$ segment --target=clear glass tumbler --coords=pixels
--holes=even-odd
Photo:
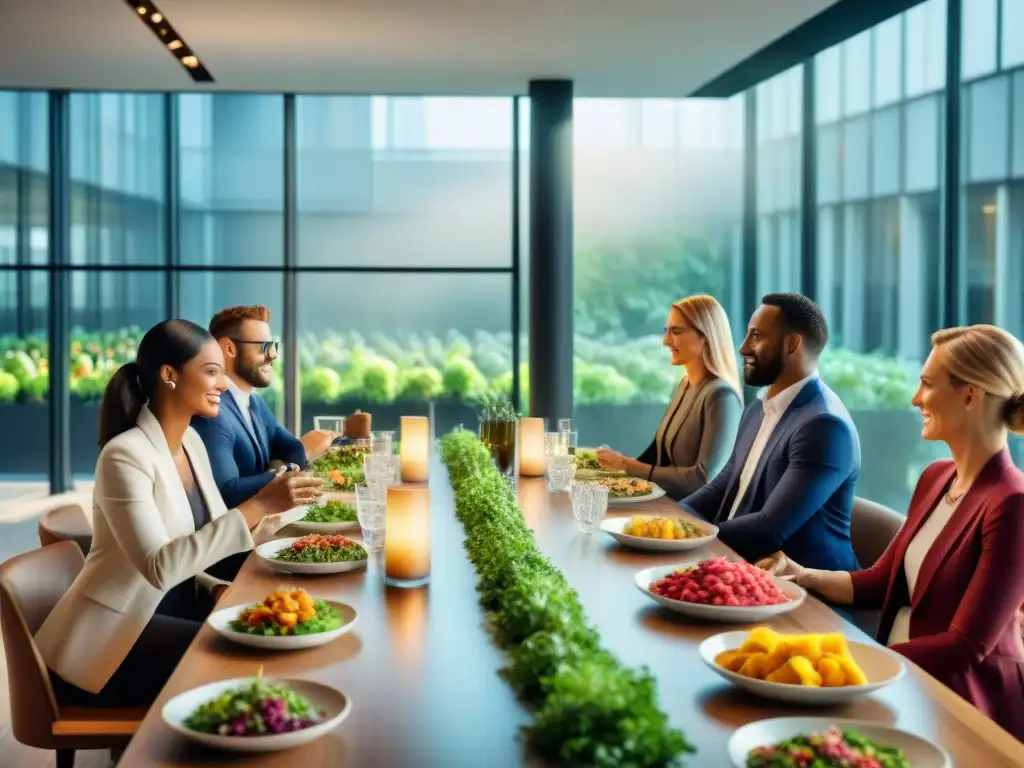
[[[385,520],[387,487],[377,483],[370,484],[359,484],[355,486],[357,517],[362,533],[365,548],[372,553],[383,551],[385,540]]]
[[[548,458],[546,477],[548,490],[554,492],[563,492],[572,490],[576,467],[574,457],[567,455],[557,455]]]
[[[597,483],[576,483],[571,491],[573,515],[582,532],[589,534],[596,532],[607,513],[609,493],[609,488]]]

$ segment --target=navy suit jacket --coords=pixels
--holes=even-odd
[[[251,413],[258,442],[253,439],[245,423],[242,412],[230,390],[222,395],[218,417],[210,419],[197,417],[192,420],[192,425],[202,438],[209,456],[214,478],[227,507],[231,509],[251,498],[273,479],[275,473],[268,468],[271,461],[276,460],[305,467],[308,460],[302,443],[279,424],[269,408],[258,394],[251,394]]]
[[[840,399],[817,378],[806,383],[784,413],[768,441],[735,516],[728,520],[743,468],[764,416],[763,402],[759,399],[747,408],[741,420],[733,452],[726,466],[712,481],[680,502],[683,507],[719,526],[719,538],[751,563],[780,550],[805,567],[849,571],[859,569],[850,538],[851,514],[855,485],[862,464],[857,430]]]

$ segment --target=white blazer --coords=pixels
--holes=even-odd
[[[167,590],[192,577],[207,586],[217,581],[203,571],[228,556],[254,548],[254,539],[268,538],[283,524],[279,515],[268,517],[251,533],[241,512],[227,510],[216,485],[203,441],[190,426],[186,431],[182,444],[193,466],[198,486],[210,511],[211,521],[196,532],[189,502],[159,422],[147,407],[143,407],[135,427],[112,439],[101,451],[96,468],[93,501],[93,542],[82,571],[36,633],[35,642],[46,664],[65,680],[89,692],[98,693],[116,671],[145,628]]]

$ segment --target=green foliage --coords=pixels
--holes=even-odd
[[[441,338],[426,333],[364,336],[355,332],[326,331],[320,334],[302,334],[299,341],[300,379],[303,400],[328,404],[345,398],[370,404],[403,401],[455,400],[477,404],[491,397],[512,398],[511,334],[474,333],[471,339],[451,330]],[[619,405],[668,402],[682,372],[669,364],[659,334],[627,338],[622,333],[597,336],[578,335],[574,342],[574,401],[584,405]],[[829,347],[820,360],[821,376],[851,410],[909,408],[917,374],[899,359]],[[100,334],[74,333],[70,351],[70,385],[73,396],[80,400],[99,400],[112,374],[121,364],[134,359],[139,336],[136,328]],[[1,336],[0,341],[0,369],[17,379],[16,400],[30,402],[45,400],[49,386],[46,342],[38,337]],[[270,388],[262,393],[273,409],[281,401],[283,363],[280,359]],[[529,407],[528,350],[523,347],[520,368],[521,408]]]
[[[0,403],[8,403],[14,401],[20,388],[19,381],[15,375],[4,371],[0,371]]]
[[[677,765],[684,754],[695,751],[681,732],[670,727],[667,716],[658,708],[655,684],[647,669],[628,669],[613,655],[600,647],[598,632],[589,625],[577,595],[561,573],[540,552],[513,499],[512,492],[491,461],[489,451],[468,431],[458,430],[441,439],[441,450],[455,493],[455,511],[466,532],[465,549],[477,572],[481,602],[489,611],[497,642],[509,653],[510,663],[502,672],[535,714],[535,723],[527,729],[528,743],[538,755],[556,765],[649,768]]]

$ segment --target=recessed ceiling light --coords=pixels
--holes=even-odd
[[[125,0],[126,4],[135,11],[136,15],[142,21],[181,64],[195,82],[213,82],[214,78],[196,55],[177,32],[152,0]]]

